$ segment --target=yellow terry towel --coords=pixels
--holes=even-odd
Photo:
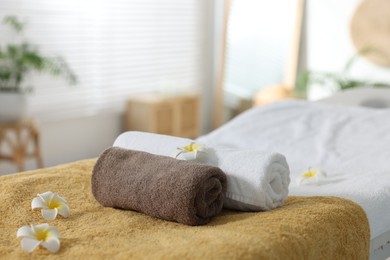
[[[135,212],[102,207],[94,198],[91,192],[91,173],[95,160],[88,160],[60,166],[0,177],[0,259],[20,259],[34,257],[34,259],[164,259],[303,259],[368,259],[369,251],[369,227],[367,218],[362,208],[349,200],[333,197],[289,197],[286,203],[283,207],[267,212],[247,213],[232,211],[224,211],[207,225],[203,226],[193,227],[157,219]],[[30,224],[46,223],[38,211],[31,211],[31,201],[37,194],[48,191],[57,192],[68,201],[71,211],[69,218],[58,218],[48,224],[58,227],[61,237],[61,247],[58,253],[54,255],[43,249],[39,249],[29,254],[22,250],[16,237],[16,233],[19,227]]]

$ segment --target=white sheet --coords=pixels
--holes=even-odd
[[[314,195],[337,196],[353,200],[364,208],[369,220],[372,239],[390,230],[390,109],[379,110],[360,107],[349,107],[299,101],[285,101],[268,106],[256,108],[242,114],[217,130],[197,139],[201,142],[212,145],[222,145],[240,148],[253,148],[273,152],[278,152],[285,155],[290,166],[291,174],[290,195]],[[321,168],[328,173],[328,182],[319,186],[298,186],[295,181],[297,175],[309,167]]]

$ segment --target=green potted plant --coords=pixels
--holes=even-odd
[[[317,84],[334,92],[341,91],[353,88],[362,87],[390,87],[390,82],[378,82],[366,80],[356,80],[349,77],[349,73],[352,67],[361,56],[368,53],[373,52],[377,52],[379,51],[369,47],[363,49],[350,58],[345,65],[341,72],[321,72],[311,71],[307,70],[300,73],[297,79],[295,91],[295,96],[303,98],[306,98],[307,93],[309,88],[311,84]]]
[[[72,71],[63,58],[59,57],[46,57],[40,53],[39,48],[22,38],[25,24],[21,22],[14,16],[6,16],[3,20],[3,24],[8,27],[21,39],[19,43],[0,43],[0,122],[5,122],[18,121],[24,116],[26,107],[26,93],[33,91],[33,86],[30,86],[25,83],[26,76],[33,71],[43,73],[47,73],[54,76],[62,76],[71,84],[75,84],[77,80],[76,76]]]

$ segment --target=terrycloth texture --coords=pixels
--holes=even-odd
[[[224,149],[216,149],[215,152],[218,166],[225,171],[228,177],[228,189],[224,205],[225,208],[247,211],[259,211],[270,210],[283,205],[288,195],[288,187],[290,182],[288,165],[284,156],[277,153],[270,153],[252,150]]]
[[[292,180],[289,189],[289,195],[318,196],[336,196],[352,200],[362,206],[366,212],[369,220],[371,231],[371,239],[390,229],[390,118],[390,109],[379,110],[360,107],[352,107],[296,101],[286,101],[267,106],[259,107],[242,114],[215,131],[203,137],[199,141],[213,145],[224,145],[237,148],[251,148],[260,147],[267,151],[278,151],[286,156],[290,167]],[[327,182],[319,186],[297,185],[295,178],[309,167],[320,168],[328,174]]]
[[[194,227],[161,220],[133,211],[120,210],[101,206],[94,198],[91,191],[91,174],[95,159],[19,174],[0,177],[0,259],[27,259],[32,256],[36,259],[248,259],[367,259],[369,250],[369,230],[366,216],[361,207],[348,200],[332,197],[289,197],[284,206],[268,212],[248,213],[225,210],[207,225]],[[18,228],[31,223],[36,224],[45,222],[38,211],[31,211],[31,200],[38,194],[50,190],[58,193],[66,199],[71,209],[69,219],[58,218],[49,224],[58,227],[61,237],[61,248],[55,256],[42,249],[29,254],[23,251],[20,246],[20,239],[15,238]]]
[[[92,192],[95,197],[103,206],[117,208],[135,210],[158,218],[190,225],[203,225],[208,223],[210,219],[219,213],[222,209],[226,191],[226,176],[219,168],[198,163],[177,160],[173,158],[151,154],[144,152],[129,150],[116,147],[111,147],[104,151],[98,160],[94,168],[91,180],[92,186]]]
[[[237,210],[250,211],[269,210],[281,206],[287,197],[288,193],[288,187],[290,182],[288,165],[284,156],[277,153],[271,153],[255,150],[231,149],[216,147],[211,151],[208,151],[207,156],[200,157],[202,162],[217,166],[227,174],[228,184],[224,207]],[[176,147],[182,147],[187,145],[193,140],[182,138],[148,133],[134,132],[127,132],[120,135],[114,142],[114,146],[130,149],[138,150],[161,155],[170,156],[175,154]]]

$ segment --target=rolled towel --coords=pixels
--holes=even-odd
[[[264,211],[273,209],[283,205],[288,195],[288,188],[290,181],[288,165],[284,156],[277,153],[271,153],[253,150],[221,149],[215,149],[216,161],[211,157],[210,163],[219,167],[227,174],[228,186],[226,196],[224,203],[224,207],[243,211]]]
[[[219,168],[194,162],[182,161],[171,158],[138,151],[129,150],[116,147],[112,147],[104,151],[95,164],[91,180],[92,186],[92,192],[97,201],[105,207],[110,207],[134,210],[155,217],[188,225],[202,225],[208,223],[210,219],[222,210],[226,189],[226,175]]]
[[[266,152],[255,150],[243,150],[212,147],[202,159],[202,162],[217,166],[226,173],[228,183],[226,197],[224,203],[224,207],[237,210],[248,211],[260,211],[273,209],[282,205],[287,197],[290,180],[289,169],[286,159],[282,154]],[[166,156],[175,156],[176,147],[183,147],[194,141],[190,139],[140,132],[127,132],[120,135],[114,142],[114,146],[130,149],[143,151]]]
[[[185,146],[194,141],[191,139],[158,134],[143,132],[129,131],[123,133],[116,138],[113,145],[115,147],[121,147],[127,149],[138,150],[160,155],[174,157],[176,154],[176,148]]]

